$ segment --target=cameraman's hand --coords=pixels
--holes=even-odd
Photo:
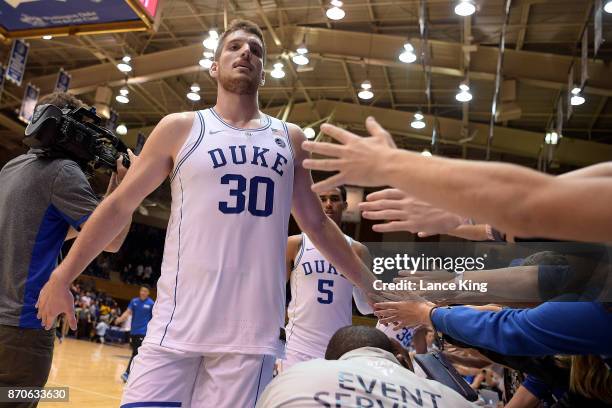
[[[120,184],[129,169],[125,167],[124,167],[122,163],[122,157],[117,158],[117,173],[113,173],[113,175],[116,175],[118,184],[119,182]],[[130,162],[130,166],[134,165],[134,164],[137,159],[137,157],[128,147],[127,152]]]
[[[117,187],[121,182],[127,173],[128,168],[124,167],[122,163],[122,158],[123,157],[119,156],[116,162],[117,172],[113,172],[111,175],[108,186],[106,195],[108,195],[117,188]],[[128,149],[127,153],[130,160],[130,166],[133,166],[138,157],[129,149]]]

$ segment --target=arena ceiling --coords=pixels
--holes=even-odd
[[[267,113],[304,126],[329,121],[363,134],[365,116],[374,115],[391,131],[400,147],[421,150],[430,146],[434,121],[438,120],[439,138],[438,155],[483,159],[489,129],[500,34],[504,18],[504,0],[477,0],[478,10],[472,17],[463,18],[453,13],[454,0],[427,0],[428,58],[427,68],[419,60],[409,65],[397,60],[405,42],[409,40],[420,57],[422,44],[419,27],[419,0],[345,0],[346,17],[338,22],[325,18],[326,0],[166,0],[157,31],[56,37],[51,40],[32,38],[25,80],[40,87],[42,96],[52,90],[60,66],[72,74],[71,92],[93,105],[96,87],[107,85],[113,89],[112,106],[130,130],[124,140],[133,145],[138,131],[148,132],[166,113],[210,107],[216,99],[216,85],[199,63],[204,49],[202,42],[210,28],[223,29],[226,20],[243,17],[257,22],[264,30],[268,47],[267,72],[280,60],[287,75],[281,79],[269,77],[260,92],[260,105]],[[579,79],[581,37],[586,27],[593,34],[593,13],[596,2],[591,0],[513,0],[508,24],[503,79],[515,81],[514,106],[520,108],[520,117],[496,123],[491,158],[536,167],[544,144],[544,135],[554,121],[557,99],[566,95],[570,65],[576,64]],[[612,44],[612,16],[603,13],[603,46],[594,60],[590,37],[589,79],[583,92],[587,102],[575,108],[573,115],[564,126],[563,139],[554,154],[553,162],[563,170],[612,159]],[[19,152],[23,126],[16,118],[24,89],[7,84],[0,103],[0,144],[3,161]],[[301,68],[290,61],[301,42],[306,42],[311,63]],[[468,105],[454,100],[460,83],[468,78],[474,98]],[[371,80],[375,97],[365,102],[357,97],[361,82]],[[192,82],[200,83],[202,100],[194,104],[185,97]],[[126,54],[132,56],[132,72],[127,77],[117,69],[116,64]],[[425,113],[426,128],[417,131],[409,126],[417,109]],[[114,96],[127,81],[131,102],[125,105],[114,102]],[[431,97],[426,96],[427,71],[431,71]],[[8,40],[2,47],[5,60],[11,47]]]

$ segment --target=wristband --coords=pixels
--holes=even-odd
[[[438,306],[433,306],[430,310],[428,314],[429,318],[429,322],[434,330],[434,331],[436,330],[434,325],[433,322],[432,318],[434,310],[435,310],[440,307]]]

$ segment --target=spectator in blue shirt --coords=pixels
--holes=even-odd
[[[132,350],[132,355],[125,372],[120,376],[125,383],[129,375],[132,362],[134,358],[138,353],[138,349],[141,345],[146,334],[147,326],[152,317],[152,312],[154,301],[149,297],[150,291],[147,285],[142,285],[140,289],[139,297],[136,297],[131,300],[126,311],[120,317],[116,319],[115,324],[119,324],[125,320],[130,316],[132,317],[130,335],[130,342]]]

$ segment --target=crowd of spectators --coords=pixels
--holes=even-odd
[[[66,336],[73,336],[77,339],[81,339],[103,343],[107,341],[110,329],[114,327],[116,331],[129,332],[130,322],[124,322],[119,326],[114,325],[116,320],[120,315],[122,311],[117,301],[110,296],[102,292],[97,291],[92,285],[85,281],[82,282],[78,281],[71,285],[71,292],[74,298],[75,313],[77,318],[77,330],[73,331],[70,329],[65,318],[59,318],[57,326],[57,337],[61,343]],[[114,340],[122,340],[125,336],[115,336]]]
[[[108,279],[112,271],[118,272],[122,281],[129,284],[145,285],[154,286],[159,278],[164,244],[165,231],[157,228],[142,224],[133,223],[129,233],[121,249],[116,253],[101,253],[86,269],[83,274]],[[65,244],[64,253],[68,251],[71,244],[71,240]]]

